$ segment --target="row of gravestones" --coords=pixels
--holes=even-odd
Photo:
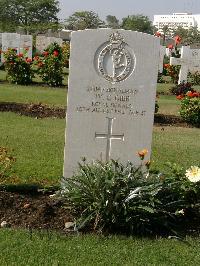
[[[28,58],[32,58],[33,48],[33,39],[32,35],[22,35],[15,33],[0,33],[0,45],[2,48],[3,53],[9,49],[7,48],[11,48],[16,49],[18,54],[26,52]],[[36,39],[36,50],[41,52],[45,50],[49,44],[56,42],[61,45],[63,41],[62,40],[61,38],[50,37],[42,36],[37,36]],[[1,61],[4,62],[4,57],[2,52],[1,57]]]
[[[170,65],[177,65],[181,66],[179,74],[179,80],[178,82],[179,84],[185,81],[187,81],[188,74],[189,72],[193,73],[198,72],[200,71],[200,49],[191,49],[190,46],[182,46],[181,49],[181,54],[180,58],[176,58],[172,57],[168,48],[167,49],[163,46],[161,46],[160,49],[160,55],[159,72],[162,73],[163,71],[163,64],[164,56],[166,55],[170,57]]]
[[[195,72],[200,70],[200,49],[192,49],[188,46],[181,48],[181,59],[173,58],[170,59],[170,65],[181,65],[181,69],[179,75],[179,83],[187,80],[187,76],[189,71],[193,71]],[[32,58],[33,39],[31,35],[22,35],[15,33],[2,33],[0,36],[0,47],[2,44],[2,51],[6,51],[9,48],[13,48],[17,50],[17,53],[23,53],[26,49],[27,57]],[[61,38],[41,36],[36,36],[36,49],[41,52],[46,49],[49,44],[56,42],[61,45],[63,41]],[[170,56],[170,50],[165,48],[164,46],[160,46],[160,51],[159,72],[162,73],[163,71],[163,60],[165,55]],[[3,53],[1,55],[1,61],[4,62]]]
[[[123,30],[99,29],[74,32],[71,35],[70,67],[68,88],[67,113],[67,123],[65,149],[64,170],[64,177],[67,178],[73,174],[82,158],[87,158],[88,163],[94,160],[108,161],[112,158],[124,162],[130,161],[136,166],[141,164],[140,158],[137,156],[137,152],[145,148],[149,151],[146,160],[150,160],[152,134],[153,126],[158,70],[163,66],[164,48],[160,47],[160,42],[159,38],[146,34]],[[171,58],[171,64],[177,64],[181,65],[181,73],[185,73],[189,70],[194,69],[199,69],[199,52],[188,47],[183,47],[181,51],[181,59]]]

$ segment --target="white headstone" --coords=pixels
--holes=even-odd
[[[9,48],[16,49],[18,54],[19,54],[20,46],[20,35],[16,33],[2,33],[2,51],[5,52],[9,49]],[[2,62],[4,62],[3,52],[1,55]]]
[[[160,40],[153,36],[146,34],[131,31],[106,29],[98,29],[73,32],[71,38],[70,68],[67,113],[67,123],[64,170],[64,177],[70,177],[77,167],[78,161],[79,163],[84,156],[89,163],[93,160],[101,160],[106,161],[110,159],[118,159],[122,162],[132,161],[135,165],[139,165],[140,161],[137,152],[144,148],[149,149],[148,160],[151,152],[151,144],[154,115],[159,55]]]
[[[159,64],[159,72],[162,73],[163,71],[163,65],[164,57],[166,54],[166,47],[164,46],[160,46],[160,50],[159,59],[160,57]]]
[[[53,37],[47,37],[48,45],[55,42],[59,44],[60,45],[62,45],[63,41],[61,38]]]
[[[63,40],[61,38],[51,37],[41,36],[37,36],[36,39],[36,49],[40,51],[41,52],[43,52],[50,44],[55,42],[59,44],[60,45],[62,45]]]
[[[32,47],[33,39],[32,35],[21,35],[20,40],[20,52],[24,54],[24,52],[27,56],[27,57],[32,59]]]
[[[41,52],[43,52],[46,48],[48,45],[47,41],[47,37],[45,36],[36,36],[36,49]]]
[[[170,57],[170,65],[180,65],[181,67],[179,74],[179,79],[178,83],[180,84],[182,82],[187,81],[188,72],[191,71],[200,71],[200,50],[198,49],[190,49],[190,47],[188,46],[183,46],[181,49],[181,57],[179,58]]]

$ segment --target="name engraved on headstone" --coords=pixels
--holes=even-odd
[[[116,113],[124,115],[139,116],[144,116],[146,112],[147,111],[143,109],[141,110],[136,110],[134,105],[134,101],[138,100],[137,99],[136,97],[139,92],[139,90],[135,89],[124,89],[112,87],[107,88],[103,88],[99,86],[92,86],[87,89],[88,97],[92,99],[92,100],[87,106],[83,105],[75,106],[76,111],[79,112],[93,112],[109,114],[116,114]],[[90,95],[88,94],[92,94],[92,98],[88,96]]]

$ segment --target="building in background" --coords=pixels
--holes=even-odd
[[[192,27],[197,27],[199,31],[200,29],[200,14],[194,15],[190,13],[174,13],[171,15],[154,15],[154,19],[153,24],[158,30],[161,33],[163,33],[163,29],[166,25],[169,29],[169,33],[168,34],[174,30],[179,27],[181,27],[185,29],[188,29]]]

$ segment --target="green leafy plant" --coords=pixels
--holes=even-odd
[[[144,170],[143,166],[135,167],[129,161],[125,166],[117,161],[112,160],[106,163],[98,162],[91,164],[86,164],[86,161],[79,165],[79,171],[73,177],[63,181],[61,194],[66,202],[67,206],[71,208],[77,218],[76,223],[77,229],[87,228],[97,231],[144,235],[161,234],[163,235],[176,232],[178,226],[184,224],[186,218],[185,214],[189,208],[195,208],[199,203],[200,189],[180,174],[166,175],[161,174],[157,175],[150,174]],[[143,162],[145,155],[145,149],[138,154]],[[145,165],[149,166],[148,161]]]
[[[190,80],[193,85],[199,85],[200,83],[200,72],[198,71],[197,71],[193,73],[189,73],[189,78]]]
[[[197,96],[192,97],[188,96],[182,98],[181,101],[180,114],[181,116],[186,122],[198,127],[200,127],[200,96],[199,94],[195,92],[196,93],[189,93]]]
[[[36,72],[42,78],[43,82],[44,82],[50,86],[56,87],[62,85],[63,77],[63,67],[64,59],[62,51],[62,48],[56,43],[51,43],[43,53],[41,56],[35,56],[34,59],[34,65],[37,67]]]
[[[33,76],[33,72],[31,68],[31,65],[32,59],[26,57],[26,53],[19,53],[19,55],[18,55],[16,50],[14,49],[8,49],[8,51],[4,52],[5,64],[5,68],[7,72],[7,78],[9,82],[17,84],[27,85],[31,83],[32,81]]]
[[[9,153],[8,149],[4,147],[0,147],[0,182],[3,182],[8,176],[9,178],[11,168],[13,163],[15,162],[15,158],[9,154]]]
[[[69,42],[64,42],[62,45],[62,50],[63,58],[64,62],[63,63],[64,67],[68,68],[69,66],[70,49],[70,45]]]

